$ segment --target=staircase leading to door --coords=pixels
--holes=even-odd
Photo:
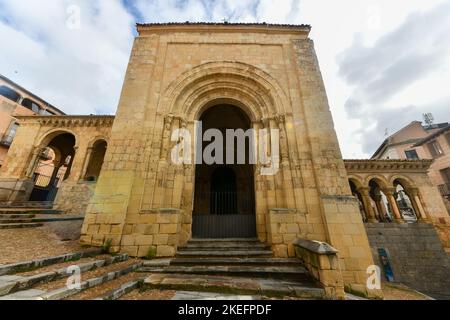
[[[54,203],[42,202],[22,202],[18,203],[14,203],[10,204],[6,203],[0,203],[0,229],[22,229],[42,227],[45,223],[72,221],[81,221],[85,218],[82,216],[69,216],[63,215],[63,211],[56,210],[52,209]]]
[[[283,259],[274,257],[271,248],[255,239],[193,239],[186,246],[180,247],[175,258],[171,260],[163,261],[158,260],[146,262],[140,271],[152,274],[144,283],[144,289],[176,290],[256,295],[274,297],[291,297],[307,299],[323,299],[324,291],[312,278],[298,259]]]

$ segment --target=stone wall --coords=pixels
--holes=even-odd
[[[381,266],[378,249],[384,248],[389,256],[394,275],[394,281],[403,283],[419,291],[432,295],[445,295],[450,296],[450,267],[448,254],[444,251],[436,231],[431,224],[380,224],[367,224],[366,227],[375,263]]]
[[[80,215],[85,215],[88,204],[95,190],[96,182],[88,182],[79,180],[79,182],[64,182],[58,191],[56,199],[55,198],[54,209],[63,211],[67,214]]]

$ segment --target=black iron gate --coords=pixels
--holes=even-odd
[[[193,214],[193,238],[253,238],[257,236],[256,229],[256,215],[239,215],[237,214],[231,215]]]

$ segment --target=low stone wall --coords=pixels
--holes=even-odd
[[[267,241],[271,244],[275,256],[280,258],[295,257],[294,241],[301,236],[301,226],[306,224],[306,219],[304,215],[298,213],[297,210],[291,209],[270,209],[267,219]]]
[[[344,282],[339,264],[339,260],[337,255],[338,251],[326,243],[316,241],[312,241],[304,239],[297,239],[294,243],[296,254],[313,277],[315,279],[320,282],[324,288],[327,299],[345,299]]]
[[[75,183],[67,182],[69,183],[64,182],[58,191],[54,204],[54,209],[63,211],[67,214],[80,215],[85,215],[89,202],[95,191],[96,183],[83,181]]]
[[[435,228],[443,246],[446,252],[450,253],[450,217],[448,218],[444,218],[434,219],[433,224]]]
[[[175,255],[179,244],[183,218],[183,211],[175,209],[157,209],[139,215],[136,223],[126,223],[124,227],[123,234],[120,245],[121,247],[121,252],[125,252],[134,257],[143,257],[147,255],[150,249],[154,249],[157,257],[171,257]]]
[[[366,228],[371,248],[375,263],[383,269],[380,260],[378,250],[385,249],[388,255],[394,275],[394,281],[403,283],[419,291],[429,294],[446,295],[450,296],[450,268],[448,256],[444,250],[436,231],[432,224],[428,224],[420,223],[418,224],[367,224]]]
[[[34,182],[30,180],[6,179],[0,179],[0,202],[21,202],[28,201],[34,186]]]

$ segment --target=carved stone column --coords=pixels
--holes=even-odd
[[[382,190],[384,192],[391,207],[394,215],[395,222],[400,223],[404,223],[404,222],[399,209],[398,206],[397,202],[394,196],[395,192],[396,192],[395,188],[389,188]]]
[[[33,151],[33,154],[30,162],[27,169],[26,174],[25,173],[26,178],[31,179],[33,178],[33,174],[36,166],[37,160],[38,162],[39,157],[44,150],[46,148],[36,147],[35,147]]]
[[[374,200],[375,200],[376,205],[378,210],[379,216],[380,214],[379,218],[383,223],[387,216],[386,208],[384,205],[383,200],[381,195],[376,195]]]
[[[84,180],[85,177],[90,163],[91,157],[93,151],[93,147],[89,147],[86,152],[84,163],[81,171],[79,176],[79,180]]]
[[[368,222],[371,223],[376,223],[380,222],[376,219],[375,213],[371,205],[370,196],[370,189],[368,188],[361,188],[357,190],[361,195],[362,196],[363,204],[365,208],[365,210],[368,216]]]
[[[416,212],[417,217],[420,223],[421,222],[426,222],[430,220],[425,211],[419,196],[419,190],[414,188],[414,189],[409,190],[411,201]]]

